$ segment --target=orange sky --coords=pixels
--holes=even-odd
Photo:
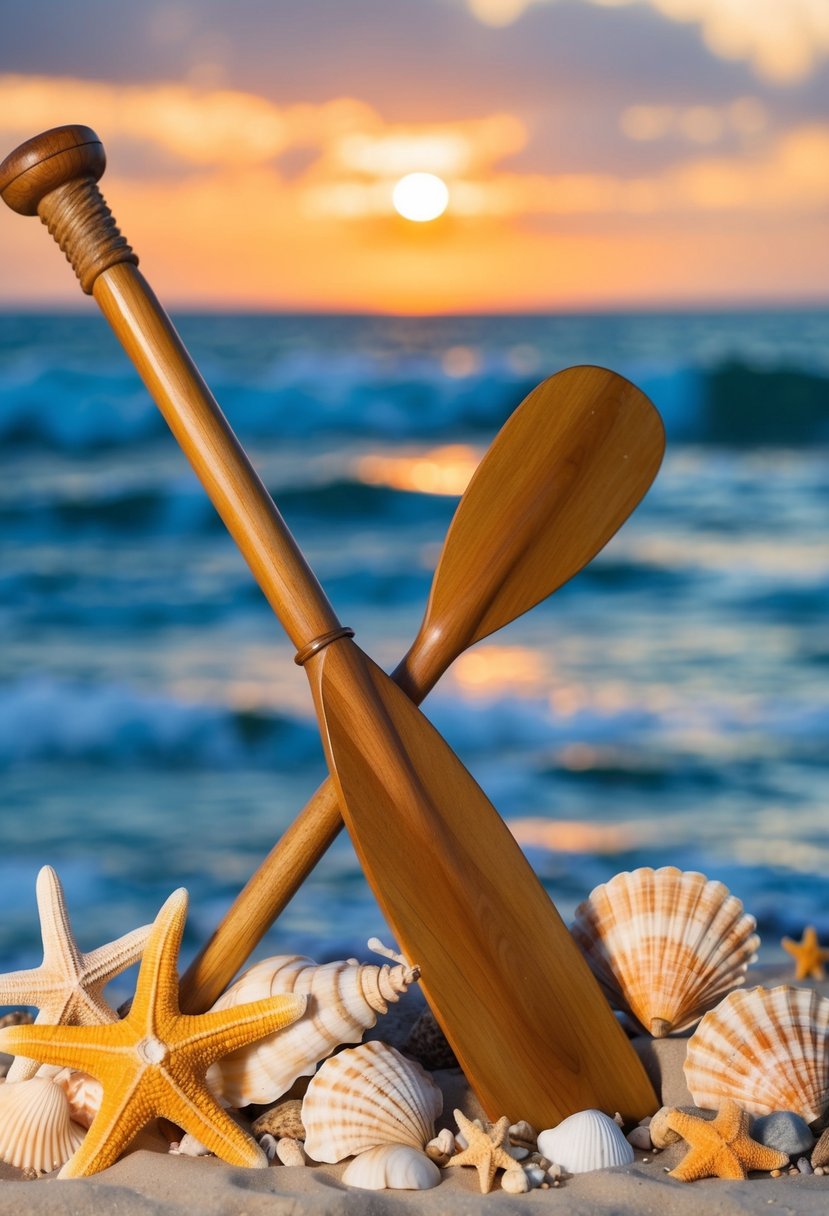
[[[36,46],[40,0],[25,7],[7,5],[12,36],[0,51],[0,133],[5,150],[38,131],[67,121],[87,123],[103,137],[109,156],[104,192],[158,293],[173,306],[420,312],[614,308],[826,300],[829,281],[829,4],[824,0],[418,0],[420,4],[312,1],[289,29],[285,3],[146,4],[123,47],[108,26],[94,43],[60,35]],[[80,303],[77,288],[38,224],[4,211],[0,216],[0,307]],[[390,196],[398,177],[417,169],[439,174],[449,186],[449,208],[438,220],[419,225],[395,215]],[[423,29],[405,26],[418,6]],[[330,15],[324,36],[312,21]],[[368,30],[383,46],[368,45]]]

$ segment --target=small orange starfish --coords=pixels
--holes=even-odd
[[[760,1144],[749,1137],[750,1117],[731,1099],[726,1099],[713,1122],[673,1109],[667,1116],[667,1125],[689,1143],[689,1151],[669,1176],[687,1182],[708,1177],[744,1180],[750,1170],[763,1170],[770,1171],[788,1164],[789,1158],[786,1153]]]
[[[32,1056],[41,1061],[86,1072],[102,1082],[102,1103],[85,1139],[60,1172],[60,1177],[79,1177],[95,1173],[114,1163],[142,1128],[157,1117],[163,1117],[193,1134],[218,1156],[233,1165],[265,1167],[269,1160],[253,1139],[238,1126],[208,1090],[204,1076],[213,1060],[291,1023],[305,1011],[305,996],[282,995],[202,1015],[182,1015],[178,1003],[177,959],[187,913],[187,892],[181,888],[170,896],[156,918],[145,949],[131,1010],[123,1020],[99,1025],[75,1026],[15,1026],[0,1030],[0,1050]]]
[[[478,1171],[481,1193],[488,1193],[491,1189],[497,1169],[510,1169],[516,1167],[516,1159],[509,1154],[503,1146],[508,1143],[509,1125],[509,1118],[503,1117],[487,1129],[483,1129],[479,1123],[466,1118],[461,1111],[456,1109],[454,1115],[459,1129],[468,1147],[448,1160],[447,1166],[464,1165],[474,1165]]]
[[[811,978],[822,981],[825,977],[825,970],[823,964],[829,961],[829,950],[821,948],[815,927],[809,925],[803,932],[802,940],[798,943],[787,937],[782,938],[781,944],[786,951],[794,957],[796,968],[795,980],[801,980]]]

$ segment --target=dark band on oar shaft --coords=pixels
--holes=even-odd
[[[356,634],[352,628],[346,626],[331,631],[316,638],[304,646],[294,657],[294,662],[301,667],[312,657],[330,644],[343,638],[353,638]]]

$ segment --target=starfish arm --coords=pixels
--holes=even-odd
[[[187,915],[188,895],[184,888],[179,888],[171,894],[160,910],[153,924],[144,950],[131,1009],[130,1018],[138,1009],[148,1020],[148,1027],[162,1024],[178,1016],[177,992],[178,988],[177,961]]]
[[[104,1091],[100,1107],[83,1142],[59,1173],[58,1178],[78,1178],[96,1173],[115,1163],[138,1133],[153,1117],[154,1112],[142,1093],[142,1071],[136,1068],[129,1084],[123,1077],[116,1088]]]
[[[296,1021],[305,1011],[307,999],[304,995],[284,994],[226,1009],[213,1011],[198,1015],[181,1015],[177,1020],[177,1049],[186,1052],[191,1058],[205,1060],[205,1065],[246,1045],[281,1029]]]
[[[53,977],[41,968],[11,972],[0,976],[0,1005],[21,1005],[34,1006],[40,1009],[46,1000],[53,996],[58,987]]]
[[[12,1026],[0,1029],[0,1050],[15,1055],[22,1055],[40,1062],[85,1072],[99,1079],[112,1057],[128,1050],[129,1043],[126,1023],[116,1023],[105,1026],[33,1025]],[[107,1032],[106,1038],[100,1033],[104,1028]]]
[[[81,969],[81,955],[73,936],[67,910],[62,885],[54,869],[50,866],[43,866],[39,872],[36,883],[36,896],[41,925],[44,951],[44,964],[55,968],[65,976],[76,976]]]
[[[683,1182],[692,1182],[702,1178],[711,1176],[713,1172],[710,1154],[690,1147],[683,1160],[670,1172],[669,1176]]]
[[[104,986],[113,978],[140,960],[147,943],[152,926],[147,925],[134,930],[111,942],[83,956],[83,965],[88,984]]]
[[[171,1070],[166,1076],[168,1090],[160,1104],[165,1108],[158,1112],[197,1138],[213,1153],[229,1164],[250,1168],[266,1168],[268,1164],[267,1156],[252,1137],[245,1132],[220,1105],[206,1087],[188,1074],[177,1070],[174,1076]]]
[[[781,1169],[790,1164],[790,1157],[784,1151],[761,1145],[753,1140],[749,1140],[745,1152],[740,1155],[748,1171],[770,1171],[776,1169]]]

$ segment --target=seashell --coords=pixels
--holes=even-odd
[[[362,1152],[349,1163],[342,1175],[342,1182],[347,1185],[371,1190],[390,1189],[406,1189],[411,1190],[428,1189],[437,1185],[441,1181],[440,1169],[423,1152],[409,1145],[389,1143],[380,1145]]]
[[[593,1109],[574,1113],[554,1128],[541,1132],[538,1138],[538,1149],[544,1156],[557,1163],[566,1173],[575,1174],[620,1165],[631,1164],[634,1159],[633,1150],[614,1121],[600,1111]]]
[[[454,1133],[448,1128],[444,1128],[431,1140],[425,1145],[426,1155],[440,1166],[445,1166],[449,1159],[454,1153],[456,1149],[456,1143]]]
[[[537,1142],[537,1133],[530,1123],[523,1120],[509,1126],[509,1141],[511,1145],[515,1146],[526,1147],[530,1152],[534,1149]]]
[[[811,1124],[829,1107],[829,1000],[808,989],[782,985],[771,989],[755,988],[730,994],[713,1010],[707,1013],[689,1041],[684,1069],[688,1088],[696,1104],[718,1108],[725,1098],[731,1098],[752,1114],[763,1115],[782,1110],[794,1111]]]
[[[252,1124],[252,1131],[255,1137],[267,1133],[278,1139],[282,1137],[289,1137],[299,1140],[305,1140],[305,1131],[301,1116],[302,1101],[298,1099],[290,1099],[269,1109],[259,1116]]]
[[[355,1048],[346,1049],[324,1062],[309,1084],[302,1106],[302,1120],[306,1130],[305,1150],[317,1162],[335,1162],[382,1144],[406,1144],[421,1150],[434,1135],[434,1120],[440,1114],[443,1103],[441,1091],[421,1066],[382,1042],[370,1041]]]
[[[0,1085],[0,1159],[17,1168],[33,1170],[39,1173],[49,1172],[63,1165],[81,1144],[85,1135],[84,1129],[71,1121],[68,1101],[63,1090],[50,1079],[36,1076],[28,1080]]]
[[[360,963],[353,959],[320,965],[303,956],[280,956],[268,958],[248,969],[213,1005],[214,1011],[277,994],[294,993],[308,997],[305,1014],[291,1025],[217,1061],[209,1068],[206,1079],[211,1090],[233,1107],[273,1103],[286,1092],[298,1077],[313,1075],[317,1064],[343,1043],[359,1043],[364,1034],[419,976],[419,969],[400,961],[394,967]]]
[[[63,1089],[69,1103],[71,1119],[88,1130],[99,1109],[103,1093],[103,1087],[99,1081],[85,1073],[64,1068],[54,1073],[52,1080]],[[45,1068],[41,1068],[37,1075],[42,1075]]]
[[[290,1167],[304,1167],[306,1163],[306,1157],[299,1141],[293,1137],[283,1136],[276,1142],[275,1154],[283,1166]]]
[[[645,868],[619,874],[596,888],[576,910],[571,932],[613,1005],[634,1017],[657,1038],[692,1026],[729,991],[743,983],[747,965],[755,960],[759,942],[754,918],[744,912],[742,903],[722,884],[695,872],[666,867],[656,870]]]
[[[502,1175],[501,1182],[502,1189],[510,1194],[516,1194],[527,1193],[531,1188],[531,1181],[524,1169],[519,1166],[504,1171]]]

